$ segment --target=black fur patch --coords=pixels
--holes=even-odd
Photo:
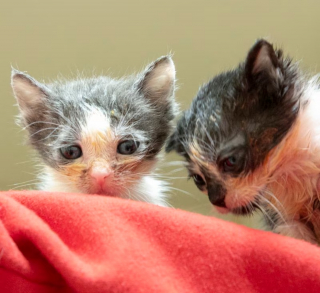
[[[209,163],[219,165],[220,157],[227,153],[230,148],[230,156],[238,154],[241,148],[241,158],[235,172],[225,172],[219,168],[222,177],[229,175],[234,176],[244,176],[261,165],[269,151],[279,144],[295,122],[299,109],[299,100],[301,89],[296,65],[292,64],[290,59],[283,58],[282,51],[274,49],[272,45],[264,40],[259,40],[250,50],[245,62],[239,65],[236,69],[222,73],[211,80],[200,89],[189,110],[185,111],[179,121],[175,132],[168,141],[166,148],[167,153],[173,150],[184,156],[192,156],[190,147],[196,140],[200,147],[203,155]],[[240,135],[241,139],[235,140]]]

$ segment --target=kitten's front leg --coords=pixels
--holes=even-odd
[[[273,228],[273,232],[286,236],[292,237],[297,239],[301,239],[314,244],[318,245],[316,238],[313,232],[304,224],[303,223],[296,220],[292,220],[290,221],[289,221],[284,224],[277,225]]]

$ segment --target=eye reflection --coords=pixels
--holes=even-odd
[[[138,141],[130,140],[126,140],[124,141],[123,141],[118,144],[117,151],[119,154],[128,155],[132,154],[136,152],[140,144]]]
[[[69,146],[60,148],[60,151],[63,157],[69,160],[73,160],[78,158],[82,156],[82,151],[80,147],[76,145],[72,145],[74,146]]]

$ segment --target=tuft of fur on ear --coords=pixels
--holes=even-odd
[[[272,45],[265,40],[261,39],[256,42],[249,52],[246,60],[245,67],[245,72],[247,80],[249,85],[253,85],[257,83],[260,83],[267,79],[272,79],[274,80],[278,78],[279,60],[275,51]]]
[[[147,66],[146,70],[143,72],[143,76],[138,85],[139,89],[146,98],[150,100],[153,104],[160,105],[166,105],[169,101],[174,99],[175,81],[175,67],[173,62],[170,56],[163,56]]]
[[[16,98],[22,116],[24,120],[29,120],[32,115],[46,104],[44,100],[48,95],[48,91],[45,86],[40,83],[27,74],[12,68],[11,80],[11,84],[15,98]]]

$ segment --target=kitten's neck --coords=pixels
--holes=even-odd
[[[301,98],[301,107],[296,121],[291,130],[282,142],[272,153],[268,159],[268,165],[273,169],[268,188],[274,194],[276,194],[283,207],[274,199],[270,199],[274,205],[289,215],[296,216],[303,214],[307,215],[311,213],[314,199],[319,196],[318,187],[318,182],[320,171],[320,117],[319,113],[320,105],[320,91],[317,85],[310,84],[305,90]]]
[[[126,198],[134,200],[146,202],[154,204],[161,206],[167,206],[167,196],[166,194],[168,190],[167,184],[165,182],[155,179],[151,174],[148,176],[144,176],[135,184],[131,185],[129,194],[123,194],[118,197]],[[45,166],[42,174],[39,175],[40,183],[38,189],[46,191],[55,192],[78,193],[84,193],[76,185],[57,171],[47,166]]]
[[[269,158],[270,162],[269,164],[274,167],[276,175],[286,173],[294,167],[298,169],[303,165],[306,173],[310,169],[317,172],[319,170],[313,170],[313,166],[309,166],[308,161],[319,166],[320,162],[320,158],[319,154],[320,148],[320,117],[319,113],[320,105],[320,91],[317,85],[310,84],[305,90],[300,100],[300,109],[296,120],[291,129],[281,143],[274,150]]]

